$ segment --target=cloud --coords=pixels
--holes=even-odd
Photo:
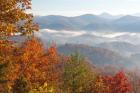
[[[75,43],[79,42],[81,44],[93,45],[98,43],[109,42],[116,41],[123,42],[127,42],[137,45],[135,44],[140,44],[140,33],[123,32],[95,32],[79,31],[58,31],[54,30],[44,29],[45,30],[41,30],[41,31],[36,33],[36,36],[43,40],[44,43],[49,42],[54,41],[59,44],[71,43]]]

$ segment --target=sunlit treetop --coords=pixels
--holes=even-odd
[[[23,35],[28,35],[32,34],[33,31],[37,31],[38,30],[38,26],[34,24],[33,24],[32,20],[33,22],[33,15],[26,12],[29,10],[31,10],[31,0],[0,0],[0,36],[1,38],[13,35],[16,33],[19,33]]]

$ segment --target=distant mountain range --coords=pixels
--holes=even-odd
[[[41,29],[45,29],[62,30],[79,30],[96,31],[118,31],[122,32],[123,31],[136,32],[140,32],[140,17],[136,16],[128,15],[122,16],[124,15],[114,16],[106,13],[102,13],[104,14],[98,15],[87,14],[83,15],[74,17],[58,16],[57,15],[41,16],[35,16],[34,21],[34,22],[39,24]]]
[[[59,53],[67,55],[69,55],[75,52],[76,51],[78,52],[85,57],[91,62],[96,65],[101,66],[105,66],[109,65],[113,66],[117,66],[121,68],[122,67],[129,68],[129,69],[133,68],[133,69],[137,66],[139,66],[138,58],[136,60],[136,56],[135,56],[136,54],[131,57],[132,56],[128,57],[121,55],[118,53],[114,51],[110,51],[112,50],[96,47],[91,47],[86,45],[76,44],[77,45],[73,44],[65,44],[67,45],[62,45],[58,47],[58,49]],[[139,58],[140,56],[138,54],[137,54],[138,56]]]

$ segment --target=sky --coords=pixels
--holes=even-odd
[[[85,14],[94,14],[109,13],[113,15],[117,15],[124,14],[122,15],[135,14],[140,13],[140,0],[32,0],[33,8],[33,13],[36,15],[56,15],[71,16],[75,16]]]

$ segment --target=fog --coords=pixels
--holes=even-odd
[[[135,45],[139,45],[140,43],[140,33],[128,32],[121,32],[105,31],[98,32],[96,31],[60,31],[45,29],[44,29],[40,30],[41,31],[35,33],[35,36],[41,39],[42,41],[47,42],[53,42],[57,44],[64,44],[68,43],[79,44],[93,45],[106,42],[125,42],[130,43]]]

